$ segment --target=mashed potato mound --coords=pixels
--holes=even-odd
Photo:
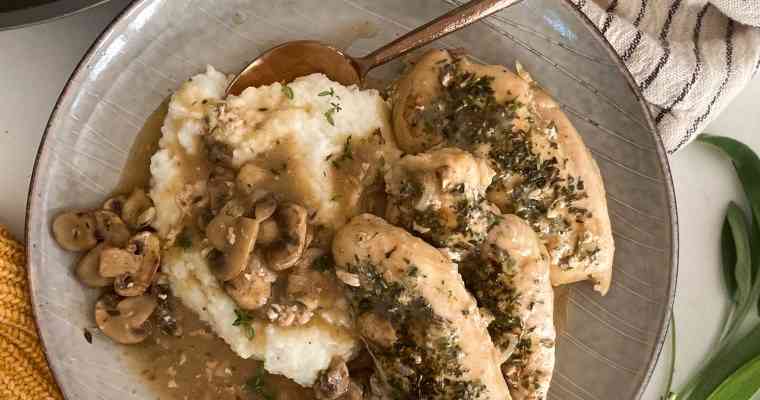
[[[230,345],[233,351],[243,358],[254,358],[263,361],[265,369],[271,373],[281,374],[302,385],[309,386],[315,381],[319,372],[328,366],[333,357],[338,356],[348,360],[352,355],[356,346],[355,338],[343,327],[332,326],[320,319],[315,319],[303,326],[281,327],[255,320],[252,326],[256,334],[251,340],[240,326],[234,326],[236,304],[225,292],[214,275],[210,271],[207,261],[199,252],[174,248],[165,254],[162,268],[168,277],[172,291],[183,303],[213,328],[216,333]]]
[[[208,66],[207,71],[186,81],[172,97],[164,123],[158,151],[151,159],[151,195],[158,214],[153,226],[169,244],[180,228],[185,214],[182,199],[193,193],[202,193],[208,183],[193,162],[209,138],[226,146],[232,153],[232,165],[238,168],[246,163],[267,158],[276,153],[282,156],[284,143],[288,174],[299,174],[299,187],[291,199],[306,206],[314,216],[313,221],[337,229],[347,218],[345,207],[337,201],[332,157],[345,151],[350,144],[380,135],[378,152],[387,152],[390,158],[395,148],[391,132],[388,106],[376,91],[343,86],[318,73],[299,78],[284,88],[280,83],[246,90],[239,96],[222,99],[230,78]],[[161,271],[167,276],[174,294],[214,330],[241,357],[262,360],[267,371],[283,375],[302,385],[312,385],[321,370],[327,368],[333,356],[350,359],[358,344],[348,328],[348,315],[337,318],[328,311],[304,325],[283,327],[260,320],[254,323],[255,336],[251,340],[241,326],[233,326],[237,306],[212,273],[198,245],[188,249],[171,248],[165,252]]]

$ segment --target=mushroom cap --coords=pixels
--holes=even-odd
[[[98,272],[100,276],[107,278],[113,278],[125,274],[133,274],[139,271],[142,261],[142,256],[134,253],[135,246],[130,246],[130,250],[109,246],[105,246],[101,251],[99,258],[99,263]]]
[[[114,288],[117,293],[126,297],[130,297],[142,295],[152,284],[160,263],[161,256],[160,251],[161,244],[157,235],[151,232],[141,232],[131,238],[126,248],[134,254],[141,257],[140,267],[136,272],[132,273],[129,272],[116,277],[114,284]]]
[[[111,293],[103,296],[97,301],[95,308],[95,320],[98,327],[103,333],[118,343],[125,344],[135,344],[144,341],[151,333],[152,327],[148,320],[158,304],[153,296],[145,295],[135,297],[123,298]]]
[[[58,215],[54,220],[52,227],[53,234],[57,243],[63,248],[70,251],[85,251],[94,248],[98,242],[96,236],[96,222],[92,213],[86,212],[66,212]]]
[[[266,219],[260,223],[259,234],[257,239],[257,243],[263,246],[267,246],[275,242],[280,235],[280,231],[279,227],[277,223],[274,219]]]
[[[103,210],[110,211],[120,216],[122,215],[124,204],[127,200],[127,196],[123,195],[119,195],[112,197],[105,201],[102,207]]]
[[[327,370],[323,371],[314,387],[315,394],[318,399],[331,400],[335,400],[348,392],[350,383],[349,371],[344,360],[339,357],[335,357],[331,362]]]
[[[153,203],[143,189],[137,189],[132,192],[123,205],[121,216],[124,222],[132,229],[140,229],[144,227],[141,223],[144,223],[144,220],[140,218],[143,213],[153,207]]]
[[[211,244],[215,248],[222,251],[227,250],[231,245],[229,240],[230,234],[230,230],[234,231],[237,219],[237,217],[232,216],[222,213],[220,213],[211,220],[206,227],[206,236]]]
[[[222,281],[228,281],[236,277],[242,273],[244,269],[248,266],[258,233],[259,221],[257,220],[245,217],[238,217],[235,223],[233,241],[230,246],[225,255],[223,263],[213,266],[213,271],[217,278]]]
[[[277,208],[274,217],[278,223],[282,233],[281,238],[266,249],[266,260],[269,267],[277,271],[288,269],[297,263],[301,257],[306,246],[308,229],[308,214],[305,208],[297,204],[291,203],[284,203]]]
[[[105,277],[100,274],[99,270],[101,254],[102,250],[106,247],[106,244],[101,243],[81,257],[77,263],[75,270],[76,275],[80,282],[89,287],[96,288],[109,286],[113,284],[114,279]]]
[[[273,215],[277,208],[277,202],[272,196],[268,196],[256,203],[255,208],[254,215],[257,220],[262,221],[269,219]]]
[[[118,215],[112,211],[102,210],[93,211],[96,222],[96,234],[97,238],[111,245],[118,247],[124,246],[129,240],[131,233],[128,227]]]
[[[254,252],[246,269],[239,275],[233,279],[225,282],[224,288],[228,295],[230,295],[242,309],[249,310],[255,310],[265,305],[269,299],[272,293],[272,284],[277,277],[270,271],[266,270],[262,264],[260,256]]]

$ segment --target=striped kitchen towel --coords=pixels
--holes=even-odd
[[[649,102],[657,128],[662,137],[667,151],[671,154],[690,142],[736,95],[749,81],[760,67],[760,0],[571,0],[578,9],[585,13],[612,45],[634,77],[645,99]]]

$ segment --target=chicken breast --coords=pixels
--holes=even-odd
[[[360,332],[377,332],[363,338],[376,363],[376,380],[383,382],[381,386],[391,398],[459,399],[511,399],[509,392],[500,370],[499,354],[486,330],[486,320],[482,317],[472,296],[467,292],[454,264],[439,251],[425,242],[375,216],[364,214],[354,218],[336,234],[332,245],[338,276],[348,284],[353,308],[359,316],[358,322],[372,325],[358,328]]]
[[[416,154],[438,146],[456,146],[488,160],[496,174],[486,197],[506,214],[515,214],[527,220],[547,247],[550,259],[552,283],[556,285],[590,279],[595,283],[595,289],[604,294],[610,285],[614,247],[602,179],[597,166],[580,136],[554,101],[534,83],[526,73],[515,74],[502,66],[476,64],[464,57],[454,57],[445,50],[432,50],[423,56],[405,76],[400,79],[391,98],[394,130],[399,147],[407,153]]]
[[[407,155],[394,164],[386,175],[386,190],[389,196],[386,216],[389,222],[401,226],[423,238],[437,247],[445,247],[454,252],[467,252],[477,247],[485,238],[489,226],[498,210],[486,201],[486,191],[492,180],[494,172],[486,160],[475,157],[466,151],[454,147],[437,149],[415,155]]]
[[[482,245],[479,252],[471,255],[460,264],[460,271],[467,287],[477,300],[480,307],[484,308],[493,318],[488,330],[497,348],[503,352],[502,357],[506,361],[502,368],[513,398],[523,400],[543,400],[547,396],[555,361],[555,330],[553,322],[553,291],[549,277],[550,271],[545,247],[526,222],[514,215],[505,215],[489,230],[487,239]]]

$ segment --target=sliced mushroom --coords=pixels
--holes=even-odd
[[[338,357],[332,359],[329,368],[321,373],[314,387],[315,394],[318,399],[329,400],[335,400],[348,392],[350,383],[349,372],[344,360]]]
[[[282,233],[280,239],[267,248],[266,256],[267,264],[271,268],[277,271],[288,269],[298,262],[306,246],[308,226],[308,215],[306,209],[299,205],[292,203],[286,203],[278,207],[273,217],[275,218]]]
[[[109,286],[113,284],[114,279],[100,276],[99,268],[102,249],[103,250],[107,244],[101,243],[81,257],[77,264],[75,271],[76,275],[80,282],[90,287],[96,288]]]
[[[140,229],[147,226],[144,213],[149,212],[149,209],[153,207],[153,203],[143,189],[136,189],[127,199],[124,203],[121,216],[124,222],[132,229]],[[148,221],[149,223],[153,221]]]
[[[207,188],[209,199],[209,204],[212,210],[217,211],[219,210],[233,197],[235,189],[234,176],[231,178],[224,176],[218,176],[220,177],[215,177],[209,180]]]
[[[126,298],[122,298],[113,294],[106,294],[97,301],[95,308],[95,318],[98,328],[106,335],[115,341],[122,344],[134,344],[142,342],[151,334],[152,326],[148,320],[155,309],[157,304],[155,298],[148,295]]]
[[[233,298],[240,307],[246,310],[255,310],[265,305],[269,299],[272,293],[272,284],[276,279],[276,275],[263,266],[260,256],[254,252],[251,257],[250,261],[245,270],[240,275],[229,281],[225,282],[224,287],[225,291]]]
[[[273,219],[267,219],[262,221],[259,228],[259,235],[257,239],[257,243],[263,246],[267,246],[273,243],[278,239],[280,235],[280,231],[277,222]]]
[[[138,296],[144,293],[152,284],[160,263],[160,241],[154,233],[148,232],[141,232],[131,238],[124,252],[110,251],[106,254],[107,249],[102,253],[100,271],[103,276],[112,276],[118,272],[120,267],[123,272],[115,276],[114,288],[117,293],[126,297]],[[123,261],[121,265],[107,264],[110,260],[106,255],[118,255]]]
[[[216,265],[212,272],[222,281],[228,281],[240,275],[249,263],[258,232],[259,222],[254,219],[244,217],[240,217],[236,221],[233,232],[233,237],[232,242],[224,258],[224,262],[220,265]]]
[[[123,208],[127,198],[125,195],[118,195],[106,200],[103,205],[102,209],[112,212],[120,216],[122,215]]]
[[[229,248],[234,243],[231,243],[230,239],[234,233],[237,217],[230,216],[223,213],[221,213],[214,217],[209,223],[206,228],[206,236],[211,244],[213,246],[217,249],[223,251]]]
[[[122,247],[128,242],[131,235],[128,227],[116,213],[104,210],[98,210],[93,213],[96,221],[96,234],[97,238],[111,245],[118,247]]]
[[[270,197],[267,197],[256,203],[255,210],[255,218],[260,221],[263,221],[268,219],[273,215],[277,208],[277,204],[274,198]]]
[[[261,191],[273,181],[276,177],[271,171],[256,165],[250,163],[244,165],[240,170],[237,176],[237,184],[239,189],[248,194],[252,194],[256,191]]]
[[[108,278],[114,278],[121,275],[129,273],[136,273],[140,268],[142,260],[142,256],[134,253],[133,248],[127,249],[108,246],[105,246],[101,252],[99,259],[99,267],[98,271],[101,276]]]
[[[65,212],[57,216],[53,223],[52,228],[55,239],[60,246],[69,251],[85,251],[94,248],[98,242],[96,236],[96,222],[92,213],[86,212]]]
[[[333,290],[334,286],[332,280],[323,273],[312,268],[316,260],[324,255],[324,251],[316,248],[310,248],[305,250],[302,257],[293,269],[287,280],[286,293],[289,299],[302,304],[307,310],[312,311],[316,310],[320,305],[324,293]]]

